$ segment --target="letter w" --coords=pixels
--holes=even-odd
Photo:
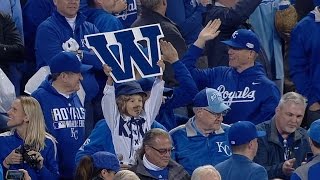
[[[127,29],[111,32],[102,33],[84,36],[87,42],[87,46],[93,50],[100,60],[105,62],[113,69],[111,75],[117,84],[118,83],[135,80],[135,76],[134,67],[136,68],[142,77],[148,77],[157,76],[162,74],[162,70],[157,66],[157,62],[160,58],[159,39],[162,37],[164,37],[161,29],[159,24],[151,25]],[[138,41],[146,41],[147,54],[143,52],[141,45],[139,47]]]

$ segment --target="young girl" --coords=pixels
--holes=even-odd
[[[140,85],[135,81],[118,84],[115,91],[112,78],[108,75],[112,70],[108,65],[104,65],[104,70],[108,77],[107,83],[104,90],[104,95],[102,99],[102,108],[104,116],[111,131],[115,151],[121,162],[126,165],[130,165],[135,164],[135,152],[140,148],[144,134],[151,129],[150,127],[159,111],[161,105],[164,86],[164,82],[161,76],[157,77],[153,85],[149,99],[146,99],[146,93],[142,90]],[[157,65],[164,69],[164,63],[160,60]]]

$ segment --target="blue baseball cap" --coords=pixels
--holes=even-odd
[[[140,85],[143,91],[151,91],[153,84],[155,80],[154,76],[149,78],[142,78],[136,81],[140,84]],[[169,88],[165,87],[163,91],[163,96],[170,97],[171,97],[173,93],[173,89],[171,88]]]
[[[231,145],[240,145],[245,144],[258,137],[262,137],[266,135],[266,132],[264,131],[257,131],[256,127],[252,122],[246,121],[240,121],[235,123],[229,128],[228,137],[229,141]]]
[[[139,83],[135,81],[129,81],[131,82],[126,82],[118,84],[115,89],[115,96],[118,97],[121,95],[126,95],[141,94],[145,96],[147,96],[147,95],[142,89]]]
[[[222,97],[221,93],[214,89],[210,88],[206,88],[197,93],[194,99],[193,100],[193,106],[196,107],[204,107],[208,110],[213,113],[221,113],[226,112],[231,109],[230,108],[230,107],[224,103]]]
[[[100,151],[98,152],[97,152],[92,155],[93,163],[96,168],[101,169],[111,170],[115,172],[118,172],[120,169],[120,164],[118,158],[113,154],[109,152],[105,151]]]
[[[320,0],[313,0],[315,6],[319,6],[320,4]]]
[[[320,119],[319,119],[315,121],[311,124],[311,125],[308,131],[308,134],[311,139],[316,142],[320,144]]]
[[[92,66],[90,65],[85,65],[81,63],[75,53],[71,52],[62,51],[51,58],[49,65],[51,73],[53,74],[54,73],[69,72],[78,73],[85,72],[92,68]]]
[[[260,43],[258,38],[255,33],[250,30],[244,29],[239,29],[233,33],[231,39],[224,41],[221,42],[231,47],[242,49],[246,49],[253,50],[258,53],[260,49]]]

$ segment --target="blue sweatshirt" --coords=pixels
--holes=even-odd
[[[42,108],[45,119],[48,132],[54,136],[58,142],[57,147],[58,147],[59,167],[60,173],[62,177],[72,178],[73,173],[75,167],[74,162],[75,156],[77,151],[84,141],[85,135],[85,110],[81,103],[79,98],[76,93],[71,94],[69,98],[67,98],[59,93],[53,88],[52,84],[51,75],[49,75],[42,83],[36,91],[32,93],[32,96],[37,99],[40,104]]]
[[[167,99],[164,104],[162,104],[160,108],[159,113],[156,118],[156,122],[157,121],[163,125],[169,130],[173,129],[179,125],[179,122],[178,117],[176,117],[173,110],[176,108],[182,107],[187,105],[192,102],[192,100],[196,94],[197,94],[198,90],[195,83],[192,78],[190,73],[185,66],[181,61],[178,61],[172,64],[172,65],[175,75],[175,79],[179,82],[179,86],[174,88],[172,98]]]
[[[94,65],[92,71],[102,71],[102,65],[100,61],[97,56],[88,49],[84,44],[84,35],[92,34],[99,32],[94,25],[86,21],[86,17],[80,13],[78,13],[76,19],[74,32],[66,20],[65,17],[56,11],[54,11],[51,17],[46,20],[38,27],[35,44],[36,55],[36,59],[38,68],[48,65],[52,57],[62,51],[63,51],[62,44],[71,38],[75,39],[79,45],[79,49],[83,51],[83,55],[82,64]],[[99,86],[94,76],[95,75],[90,72],[83,74],[84,78],[82,82],[83,87],[86,93],[86,100],[90,100],[95,97],[99,89]],[[100,87],[103,88],[104,86]]]
[[[320,50],[320,21],[315,19],[315,14],[320,15],[319,11],[314,10],[301,20],[292,31],[291,35],[291,39],[289,55],[290,75],[296,87],[297,91],[308,99],[308,105],[311,105],[316,102],[320,103],[320,84],[319,80],[320,72],[319,54]]]
[[[198,4],[196,0],[168,0],[167,3],[166,16],[171,20],[177,24],[182,35],[185,40],[187,45],[189,45],[193,43],[197,38],[199,34],[203,27],[202,25],[203,19],[203,15],[206,11],[206,7],[205,7],[200,4]]]
[[[41,180],[43,179],[50,180],[54,180],[58,179],[58,166],[56,154],[57,154],[56,149],[56,145],[54,141],[48,136],[46,136],[44,149],[40,151],[41,156],[44,158],[43,167],[42,169],[38,170],[32,168],[26,163],[11,165],[10,166],[9,170],[12,170],[23,169],[27,170],[32,180],[37,180],[37,179]],[[1,149],[0,154],[0,161],[3,162],[6,157],[15,149],[16,149],[24,144],[24,142],[17,133],[16,131],[10,131],[0,134],[0,145]],[[4,166],[3,168],[4,170],[4,174],[5,174],[7,170]]]
[[[102,9],[92,8],[88,8],[84,13],[87,17],[87,21],[90,22],[95,25],[99,32],[109,32],[118,30],[123,29],[123,26],[119,19],[118,19],[113,15]]]
[[[29,61],[35,61],[35,44],[36,32],[39,25],[49,17],[56,8],[53,2],[53,0],[28,0],[23,8],[23,22],[24,40],[25,44],[26,54],[25,58]]]
[[[189,70],[200,91],[206,87],[217,89],[220,92],[225,103],[231,107],[231,109],[224,118],[224,123],[231,124],[238,121],[250,121],[256,124],[271,119],[275,112],[275,108],[276,108],[280,99],[280,92],[274,83],[267,78],[261,65],[257,63],[253,66],[240,73],[231,67],[224,67],[224,66],[213,68],[203,69],[196,69],[195,64],[196,60],[200,55],[203,50],[193,45],[191,47],[183,58],[182,61]]]

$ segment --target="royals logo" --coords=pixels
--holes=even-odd
[[[111,75],[116,83],[120,83],[135,80],[135,76],[134,67],[138,72],[143,78],[155,76],[162,75],[161,67],[157,66],[157,62],[161,57],[159,45],[159,39],[164,37],[163,33],[159,24],[153,24],[139,27],[120,30],[118,31],[86,35],[85,38],[88,47],[93,50],[101,62],[105,62],[113,69]],[[143,42],[146,48],[144,48],[137,42]]]
[[[223,101],[228,105],[230,106],[232,103],[247,102],[253,102],[255,99],[255,90],[250,90],[250,88],[249,87],[245,87],[242,91],[227,91],[224,85],[220,85],[217,89],[217,91],[219,91],[221,93]]]

